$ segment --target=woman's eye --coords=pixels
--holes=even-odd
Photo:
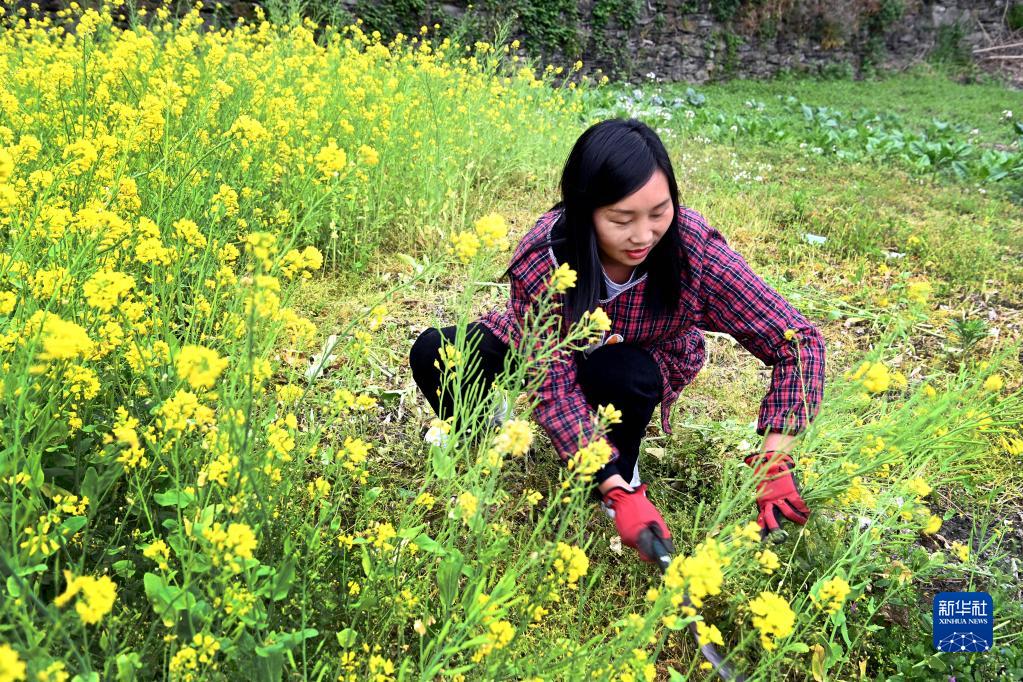
[[[611,221],[613,224],[621,226],[625,226],[629,224],[630,224],[631,221],[624,222],[612,221]]]

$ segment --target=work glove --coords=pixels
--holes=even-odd
[[[652,524],[654,532],[662,539],[670,552],[674,551],[670,533],[661,515],[646,496],[647,484],[643,483],[634,490],[630,491],[622,487],[616,487],[609,490],[603,496],[604,503],[612,515],[623,544],[637,550],[643,560],[650,563],[658,558],[649,556],[640,549],[640,533]]]
[[[754,469],[757,486],[757,504],[759,511],[757,521],[761,528],[761,540],[770,534],[772,538],[784,539],[787,534],[780,527],[780,514],[796,524],[805,525],[810,512],[802,498],[793,473],[795,466],[793,459],[788,454],[769,451],[748,455],[744,460],[746,464]]]

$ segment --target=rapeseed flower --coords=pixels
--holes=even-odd
[[[26,679],[26,665],[15,650],[6,643],[0,644],[0,682],[19,682]]]
[[[907,481],[907,488],[919,499],[927,496],[931,492],[931,488],[924,479],[917,477]]]
[[[887,366],[882,363],[873,363],[869,361],[864,361],[854,373],[845,373],[845,378],[855,381],[860,381],[864,387],[868,392],[876,394],[883,393],[889,389],[892,383],[893,379]]]
[[[110,271],[98,271],[89,278],[83,285],[84,294],[89,305],[104,312],[108,312],[114,308],[122,298],[126,297],[135,286],[134,278],[122,272]]]
[[[479,499],[472,493],[467,491],[459,494],[456,503],[456,510],[458,518],[460,518],[468,525],[470,520],[476,515],[478,509]]]
[[[100,622],[112,609],[116,599],[116,584],[107,576],[101,576],[97,578],[92,576],[84,576],[74,577],[70,571],[64,570],[64,575],[67,585],[64,593],[55,598],[54,603],[59,609],[76,597],[75,609],[84,624],[95,624]]]
[[[604,438],[598,438],[578,450],[567,462],[568,469],[573,470],[581,476],[588,476],[598,471],[608,462],[613,452],[610,446]]]
[[[752,614],[752,623],[760,632],[761,643],[765,650],[772,651],[776,648],[776,641],[786,637],[793,631],[795,622],[795,615],[785,599],[771,592],[763,591],[760,595],[749,602],[749,607]]]
[[[817,596],[810,595],[818,607],[830,614],[833,614],[840,610],[851,590],[849,583],[843,578],[839,576],[834,576],[823,583]]]
[[[575,286],[577,278],[577,273],[566,263],[562,263],[553,273],[550,280],[550,286],[556,293],[563,293]]]
[[[910,301],[921,304],[926,304],[929,297],[934,289],[929,282],[922,281],[908,283],[906,290],[907,297]]]
[[[501,455],[523,456],[527,453],[532,443],[533,434],[528,421],[513,419],[504,423],[494,442],[493,448]]]
[[[37,356],[43,360],[68,360],[90,355],[96,344],[90,339],[85,329],[76,323],[67,321],[54,314],[41,310],[35,312],[26,324],[25,335],[29,339],[37,332],[41,334],[42,352]]]
[[[219,356],[216,351],[197,345],[185,345],[179,351],[175,360],[175,368],[179,377],[186,381],[194,389],[211,389],[219,376],[228,364],[228,360]]]
[[[1004,385],[1003,379],[998,374],[992,374],[984,381],[983,386],[984,390],[989,392],[996,393],[1002,389]]]
[[[451,243],[447,248],[447,253],[455,255],[462,264],[467,264],[475,257],[479,250],[481,244],[480,239],[475,233],[468,231],[461,231],[454,234],[451,239]]]
[[[474,225],[474,229],[482,244],[486,248],[495,248],[499,250],[504,250],[509,247],[508,240],[508,229],[506,221],[502,215],[496,213],[492,213],[479,218]]]
[[[555,572],[565,581],[569,588],[573,589],[577,587],[579,579],[588,573],[589,561],[585,553],[582,549],[563,542],[558,542],[555,552],[555,559],[553,565]]]
[[[769,549],[764,549],[764,550],[757,552],[755,556],[760,566],[760,570],[765,573],[770,574],[780,567],[780,560],[776,553]]]
[[[926,525],[922,529],[923,534],[934,534],[939,530],[942,524],[942,519],[936,515],[930,514],[928,517]]]
[[[1000,443],[1007,454],[1014,456],[1023,455],[1023,438],[1014,437],[1007,439],[1003,436],[1000,439]]]
[[[702,621],[697,621],[696,626],[698,635],[701,645],[707,643],[716,644],[720,646],[724,645],[723,635],[715,625],[709,625]]]
[[[595,331],[605,332],[611,330],[611,322],[609,318],[601,307],[597,307],[592,313],[588,313],[584,315],[584,319],[589,326]]]

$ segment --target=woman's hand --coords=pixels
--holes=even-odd
[[[664,540],[669,552],[673,550],[670,533],[661,515],[646,496],[647,484],[642,484],[634,490],[623,487],[613,487],[604,494],[604,503],[613,513],[614,520],[623,544],[637,550],[644,561],[651,562],[657,560],[657,557],[648,557],[639,547],[639,538],[644,529],[652,525],[656,527],[659,536]]]
[[[746,464],[754,468],[757,485],[757,504],[759,511],[757,521],[761,528],[761,539],[772,533],[780,530],[780,514],[796,524],[805,525],[810,512],[802,498],[793,473],[795,465],[789,454],[771,451],[762,453],[755,453],[745,457]]]

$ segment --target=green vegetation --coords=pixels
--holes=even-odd
[[[299,22],[202,33],[198,16],[115,32],[109,7],[85,13],[73,38],[23,26],[0,33],[6,80],[0,82],[0,358],[0,680],[442,680],[711,679],[686,627],[700,620],[749,679],[986,680],[1023,676],[1023,617],[1015,558],[1023,554],[1023,365],[1023,264],[1018,190],[1020,143],[1011,93],[919,74],[874,84],[808,81],[639,89],[566,84],[566,70],[523,64],[499,45],[446,43],[427,33],[387,42],[351,25],[317,33]],[[707,333],[707,364],[678,402],[669,436],[652,425],[641,455],[641,472],[673,532],[678,552],[666,578],[617,545],[614,525],[588,500],[589,473],[607,459],[599,440],[583,448],[562,468],[543,433],[528,422],[538,373],[557,352],[582,345],[609,322],[596,313],[562,339],[544,332],[553,310],[550,290],[537,298],[517,358],[490,395],[464,394],[452,425],[437,422],[409,374],[408,349],[426,326],[460,325],[508,304],[508,284],[499,280],[515,242],[556,199],[560,165],[587,124],[615,113],[636,114],[659,130],[669,147],[684,204],[701,211],[762,276],[822,330],[828,345],[825,402],[794,448],[802,490],[815,514],[780,545],[758,542],[752,473],[740,458],[759,445],[752,426],[771,373],[729,336]],[[938,655],[930,642],[931,597],[944,589],[990,591],[998,627],[991,652]],[[437,359],[450,387],[465,387],[470,347],[462,336]],[[514,408],[503,427],[484,428],[503,394]],[[685,591],[700,609],[681,608]]]

